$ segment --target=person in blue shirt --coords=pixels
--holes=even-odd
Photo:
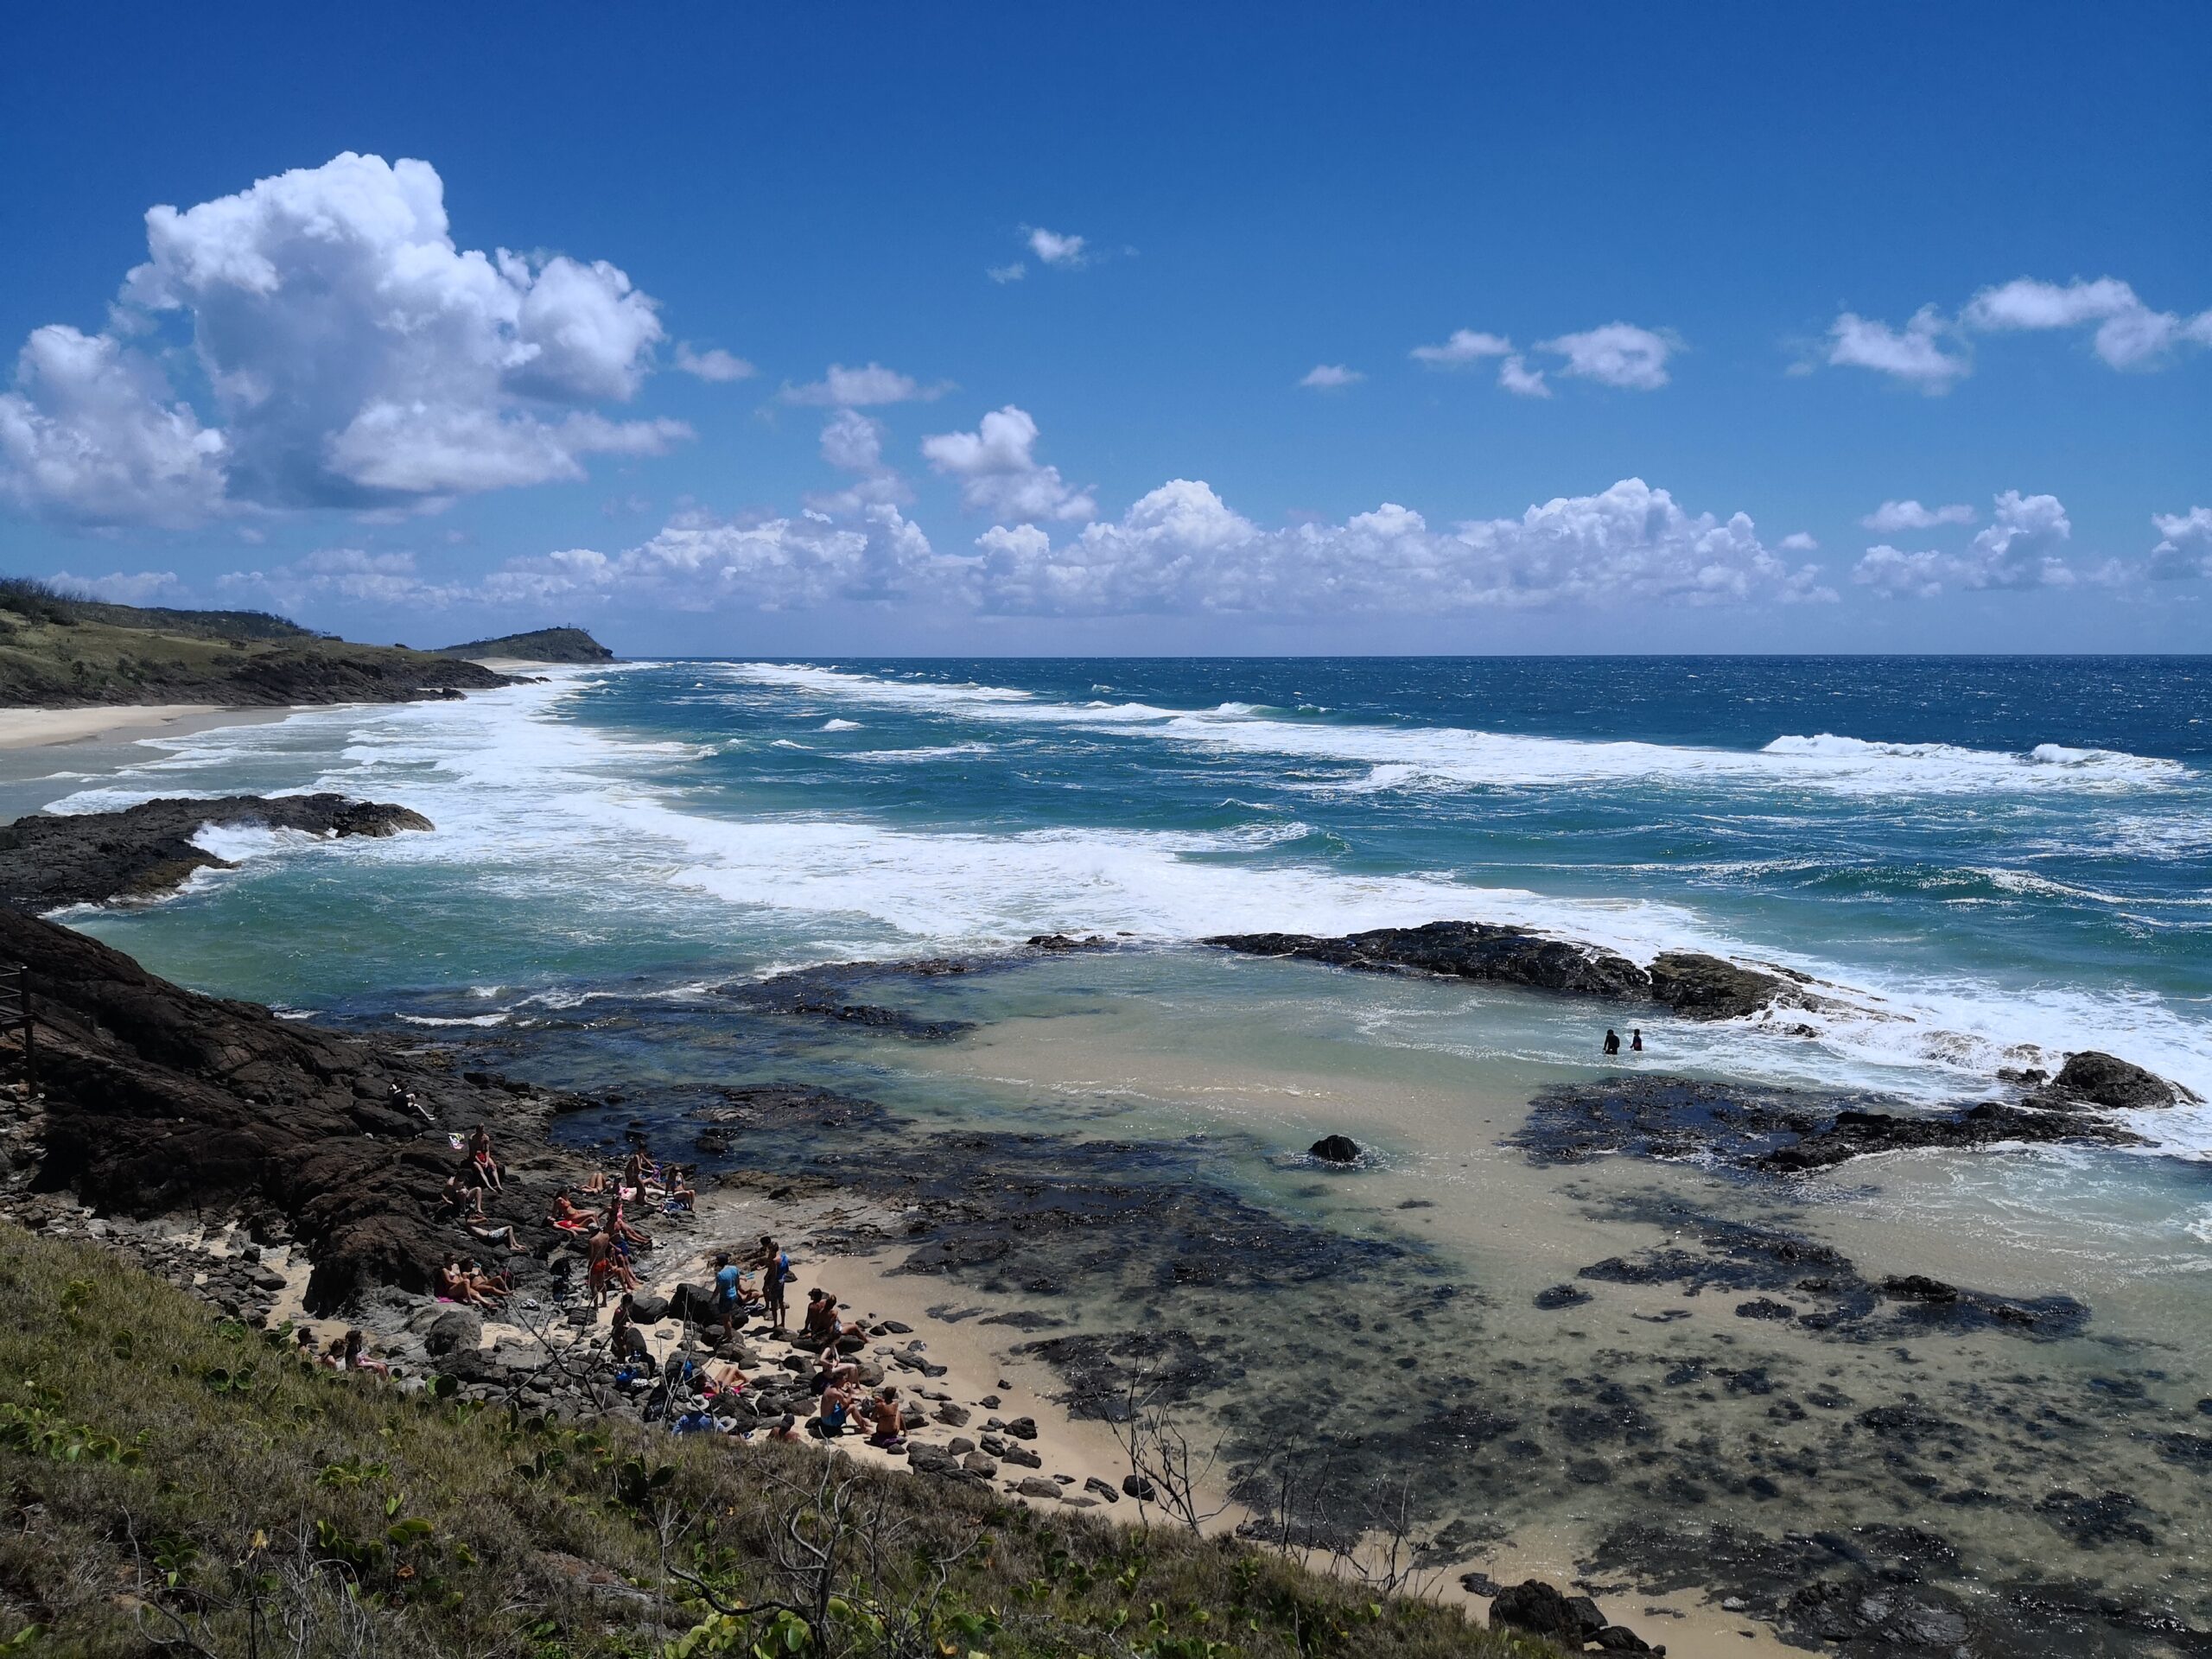
[[[726,1251],[715,1256],[716,1270],[715,1279],[716,1301],[727,1322],[734,1325],[741,1316],[742,1308],[741,1274]]]

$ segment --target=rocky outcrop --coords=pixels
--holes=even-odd
[[[2139,1066],[2101,1051],[2085,1051],[2069,1055],[2057,1077],[2037,1093],[2037,1103],[2063,1107],[2082,1102],[2113,1109],[2171,1107],[2178,1098],[2196,1096]]]
[[[313,1257],[310,1308],[332,1313],[377,1284],[427,1291],[446,1252],[485,1249],[459,1227],[434,1219],[442,1186],[462,1162],[446,1134],[487,1123],[509,1164],[505,1192],[488,1200],[489,1219],[535,1233],[567,1168],[552,1154],[516,1154],[541,1142],[552,1103],[498,1084],[458,1078],[429,1060],[274,1017],[260,1006],[200,995],[150,974],[130,958],[82,935],[12,910],[0,909],[0,960],[24,964],[38,1016],[36,1066],[44,1116],[24,1138],[40,1146],[33,1183],[44,1190],[69,1190],[98,1211],[132,1216],[241,1217],[250,1230],[273,1219]],[[530,1275],[546,1271],[533,1257],[506,1257]]]
[[[1652,998],[1686,1017],[1704,1020],[1724,1020],[1741,1017],[1795,998],[1789,986],[1775,975],[1749,969],[1702,953],[1669,952],[1653,959],[1649,970]]]
[[[1309,1147],[1308,1155],[1319,1161],[1338,1166],[1350,1166],[1359,1162],[1363,1150],[1356,1141],[1340,1134],[1332,1134],[1319,1140]]]
[[[404,830],[431,830],[430,821],[404,807],[323,793],[271,798],[238,796],[211,800],[162,798],[109,813],[33,814],[0,828],[0,903],[35,913],[72,905],[149,899],[172,891],[199,869],[235,868],[232,863],[196,845],[194,838],[205,828],[251,826],[300,831],[332,837],[388,836]]]
[[[1662,1159],[1694,1159],[1752,1173],[1794,1175],[1832,1167],[1852,1159],[1900,1150],[2015,1144],[2141,1145],[2141,1137],[2090,1112],[2043,1110],[2035,1096],[2018,1105],[1993,1100],[1942,1111],[1915,1111],[1872,1096],[1741,1085],[1659,1074],[1607,1077],[1545,1090],[1532,1101],[1529,1119],[1508,1141],[1539,1164],[1568,1164],[1615,1154]]]
[[[1422,973],[1520,985],[1548,991],[1629,1001],[1651,1000],[1689,1019],[1734,1019],[1775,1006],[1802,1003],[1804,995],[1783,978],[1697,952],[1669,952],[1658,957],[1647,969],[1599,945],[1550,938],[1522,926],[1465,921],[1439,921],[1416,927],[1381,929],[1337,938],[1279,933],[1216,936],[1203,943],[1246,954],[1311,961],[1354,970]]]
[[[1379,929],[1335,938],[1277,933],[1216,936],[1205,944],[1254,956],[1285,957],[1367,971],[1412,971],[1617,999],[1639,999],[1649,994],[1649,976],[1632,962],[1599,947],[1551,938],[1524,927],[1465,921],[1438,921],[1418,927]]]

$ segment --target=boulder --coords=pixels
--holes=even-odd
[[[1670,951],[1654,959],[1649,967],[1650,994],[1654,1000],[1689,1018],[1701,1020],[1727,1020],[1755,1013],[1778,1001],[1788,1001],[1789,987],[1778,976],[1743,968],[1708,954]]]
[[[1096,1476],[1087,1477],[1084,1483],[1084,1489],[1109,1504],[1118,1503],[1122,1495],[1109,1484]]]
[[[667,1299],[666,1312],[679,1319],[702,1325],[722,1323],[722,1313],[712,1287],[694,1283],[679,1283]]]
[[[1005,1432],[1019,1440],[1035,1440],[1039,1435],[1037,1425],[1033,1418],[1024,1416],[1007,1422],[1005,1426]]]
[[[652,1292],[632,1292],[626,1300],[632,1319],[641,1325],[650,1326],[659,1324],[668,1317],[671,1306],[671,1299]]]
[[[1535,1306],[1543,1311],[1555,1311],[1586,1304],[1593,1300],[1591,1293],[1571,1283],[1560,1283],[1548,1287],[1536,1294],[1532,1300]]]
[[[1356,1141],[1341,1134],[1331,1134],[1314,1142],[1308,1149],[1309,1155],[1318,1160],[1338,1166],[1348,1166],[1357,1163],[1362,1155],[1362,1149]]]
[[[1418,927],[1379,929],[1336,938],[1274,933],[1213,937],[1204,943],[1246,954],[1299,959],[1366,971],[1408,971],[1524,985],[1541,989],[1624,999],[1649,995],[1649,976],[1628,960],[1595,945],[1548,938],[1525,927],[1454,920],[1433,922]]]
[[[448,1307],[423,1332],[423,1347],[432,1357],[475,1350],[480,1345],[482,1335],[482,1318],[476,1309],[459,1305]]]
[[[1035,1499],[1059,1499],[1060,1490],[1058,1484],[1050,1478],[1040,1476],[1031,1476],[1023,1478],[1017,1484],[1015,1490],[1022,1497]]]
[[[1122,1477],[1122,1490],[1124,1495],[1141,1502],[1148,1503],[1155,1501],[1156,1494],[1152,1483],[1134,1473]]]
[[[2046,1092],[2069,1099],[2080,1100],[2115,1109],[2160,1107],[2173,1105],[2178,1096],[2175,1086],[2139,1066],[2099,1051],[2084,1051],[2069,1055]]]
[[[1558,1643],[1571,1651],[1580,1652],[1585,1639],[1583,1622],[1566,1595],[1545,1581],[1532,1579],[1500,1590],[1491,1604],[1488,1620],[1492,1629],[1507,1628],[1522,1630]]]

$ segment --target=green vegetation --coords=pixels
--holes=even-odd
[[[807,1448],[666,1435],[629,1425],[570,1426],[308,1366],[294,1354],[289,1331],[253,1332],[92,1246],[0,1228],[0,1472],[10,1505],[0,1529],[0,1650],[87,1656],[305,1654],[652,1659],[1095,1656],[1096,1659],[1267,1659],[1275,1656],[1552,1656],[1544,1643],[1478,1631],[1458,1611],[1321,1578],[1251,1547],[1172,1530],[1134,1531],[1071,1512],[1044,1515],[929,1478],[876,1471]]]
[[[397,700],[433,687],[479,687],[499,683],[486,671],[434,653],[355,644],[316,633],[268,613],[150,609],[77,599],[28,578],[0,578],[0,704],[43,706],[194,702],[228,705]]]
[[[441,648],[439,654],[455,657],[505,658],[550,663],[587,663],[613,660],[613,653],[580,627],[563,626],[475,640]]]

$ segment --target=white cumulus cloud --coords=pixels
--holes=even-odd
[[[2150,555],[2148,575],[2154,580],[2190,579],[2212,575],[2212,508],[2193,505],[2187,514],[2153,515],[2152,524],[2162,537]]]
[[[1060,234],[1041,227],[1031,227],[1027,232],[1027,245],[1040,263],[1051,267],[1074,268],[1086,263],[1087,238],[1081,235]]]
[[[1832,365],[1862,367],[1881,372],[1935,395],[1948,391],[1955,379],[1969,372],[1971,364],[1964,355],[1945,352],[1942,342],[1949,328],[1931,305],[1917,312],[1902,332],[1846,310],[1831,327],[1827,362]]]
[[[19,365],[16,390],[0,397],[0,487],[35,512],[84,524],[184,523],[227,507],[394,506],[413,497],[575,477],[582,454],[657,450],[689,434],[671,422],[620,428],[588,406],[632,398],[650,371],[662,330],[654,302],[611,263],[461,249],[450,235],[441,177],[427,162],[346,153],[317,168],[292,170],[188,209],[157,206],[146,214],[149,258],[124,280],[110,332],[90,337],[55,327],[35,331]],[[162,365],[161,347],[181,333],[208,390],[200,405],[177,395]],[[449,454],[456,442],[490,448],[481,463]]]
[[[678,345],[673,365],[679,371],[710,383],[730,383],[752,378],[758,372],[755,365],[720,347],[697,352],[688,342]]]
[[[986,608],[1014,613],[1090,613],[1198,611],[1287,616],[1336,615],[1351,612],[1419,613],[1581,604],[1834,600],[1813,565],[1792,567],[1761,543],[1749,518],[1687,514],[1667,493],[1630,478],[1594,496],[1559,499],[1529,509],[1521,518],[1471,522],[1436,531],[1416,512],[1390,502],[1338,524],[1266,530],[1234,512],[1203,481],[1174,480],[1139,499],[1119,521],[1094,524],[1058,546],[1037,525],[995,526],[976,540],[985,564],[979,588]]]
[[[1955,318],[1945,318],[1933,304],[1922,306],[1902,332],[1846,310],[1831,327],[1828,363],[1874,369],[1938,393],[1971,371],[1971,360],[1956,346],[1973,334],[2094,328],[2093,343],[2098,356],[2114,370],[2152,370],[2167,365],[2183,345],[2212,346],[2212,308],[2189,316],[2152,308],[2124,280],[2107,276],[2060,284],[2024,276],[1981,289],[1962,307]]]
[[[1491,358],[1506,356],[1514,350],[1510,340],[1502,336],[1459,327],[1442,344],[1417,346],[1408,354],[1413,359],[1433,367],[1459,368]]]
[[[1869,548],[1853,570],[1853,580],[1886,597],[1935,598],[1948,588],[1974,590],[2071,587],[2078,578],[2062,556],[2072,528],[2061,502],[2050,494],[2026,496],[2009,490],[1995,499],[1991,524],[1977,534],[1965,554],[1932,550],[1907,551],[1885,543]]]
[[[1522,354],[1507,355],[1500,363],[1498,383],[1503,390],[1518,396],[1548,398],[1553,395],[1542,370],[1530,370]]]
[[[2212,345],[2212,309],[2186,320],[2174,313],[2156,310],[2142,302],[2128,283],[2107,276],[2090,281],[2076,280],[2063,285],[2023,277],[1980,291],[1965,308],[1961,319],[1968,327],[1990,332],[2065,329],[2096,323],[2093,343],[2100,358],[2116,370],[2155,367],[2183,341]]]
[[[925,437],[921,452],[938,473],[959,480],[963,507],[1011,520],[1084,520],[1096,516],[1096,504],[1089,491],[1068,486],[1055,466],[1038,462],[1033,455],[1039,429],[1027,412],[1012,404],[985,415],[975,432],[953,432]]]
[[[1885,500],[1880,506],[1860,520],[1861,526],[1880,534],[1893,534],[1900,531],[1926,530],[1942,525],[1972,524],[1977,516],[1974,509],[1967,504],[1954,504],[1934,508],[1924,507],[1917,499]]]
[[[872,361],[856,369],[833,363],[821,381],[798,385],[785,385],[779,395],[783,401],[791,404],[836,407],[856,407],[933,400],[950,388],[947,385],[925,385],[908,376]]]
[[[1362,381],[1366,378],[1363,373],[1343,365],[1319,364],[1313,368],[1297,383],[1300,387],[1320,390],[1339,389]]]
[[[1667,362],[1680,343],[1673,335],[1618,321],[1582,332],[1566,334],[1538,343],[1532,350],[1564,359],[1556,367],[1559,372],[1624,389],[1654,391],[1668,384]],[[1523,397],[1547,397],[1553,394],[1543,369],[1531,369],[1507,336],[1460,327],[1440,344],[1417,346],[1409,353],[1411,359],[1433,368],[1459,369],[1500,358],[1499,385],[1506,391]]]
[[[1649,391],[1664,386],[1669,381],[1665,365],[1677,344],[1671,337],[1625,322],[1615,321],[1582,333],[1565,334],[1540,343],[1536,349],[1564,357],[1567,360],[1560,372],[1618,388]]]

